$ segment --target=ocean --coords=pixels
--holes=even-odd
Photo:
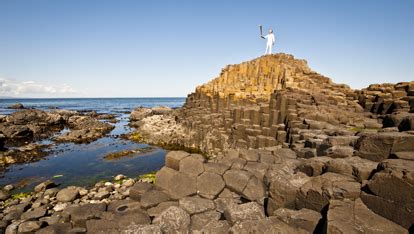
[[[12,184],[19,188],[14,192],[29,191],[36,185],[46,180],[52,180],[62,187],[71,185],[88,186],[100,181],[111,181],[118,173],[135,178],[140,175],[159,170],[164,164],[165,150],[158,148],[143,155],[131,156],[113,160],[104,159],[106,155],[124,150],[133,150],[148,147],[148,145],[130,141],[119,136],[133,130],[128,126],[129,114],[134,108],[141,106],[145,107],[166,106],[174,108],[181,107],[185,101],[185,98],[72,98],[68,99],[0,99],[0,114],[6,115],[16,111],[6,107],[16,103],[21,103],[27,108],[34,108],[48,111],[56,108],[81,111],[91,110],[100,113],[116,114],[118,122],[114,124],[115,128],[106,136],[88,144],[62,143],[56,143],[48,139],[36,143],[50,146],[45,149],[47,156],[38,161],[22,164],[17,164],[7,167],[5,171],[0,171],[0,186]],[[69,130],[65,128],[62,132]]]

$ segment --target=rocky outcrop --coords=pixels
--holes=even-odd
[[[215,201],[217,211],[227,213],[226,219],[231,231],[249,230],[253,232],[261,230],[259,225],[284,232],[305,230],[310,231],[346,232],[373,231],[404,233],[413,228],[414,219],[411,213],[412,183],[410,174],[413,170],[410,166],[414,158],[413,86],[414,82],[372,85],[363,90],[353,90],[346,85],[336,84],[326,77],[311,70],[304,61],[285,54],[275,54],[261,57],[251,61],[225,67],[218,77],[207,83],[196,88],[195,92],[189,95],[184,106],[170,114],[157,116],[160,120],[168,117],[168,121],[156,121],[153,116],[146,116],[139,120],[144,125],[136,125],[137,132],[145,132],[148,142],[159,142],[164,129],[169,129],[165,142],[201,149],[209,158],[205,162],[190,154],[180,153],[169,154],[166,159],[166,166],[158,172],[158,185],[175,199],[194,196]],[[251,203],[258,204],[265,212],[265,216],[253,220],[235,221],[228,208],[233,207]],[[300,210],[315,212],[321,216],[307,215],[306,225],[291,221]],[[346,221],[344,213],[357,218]],[[372,219],[379,223],[378,228],[373,224]]]

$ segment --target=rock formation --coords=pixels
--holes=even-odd
[[[414,231],[414,155],[413,92],[414,82],[374,85],[362,90],[353,90],[347,86],[333,83],[330,79],[312,71],[304,61],[285,54],[277,54],[258,58],[252,61],[226,67],[216,79],[196,88],[196,92],[189,95],[184,106],[177,110],[137,108],[131,115],[131,124],[138,129],[131,137],[150,143],[179,145],[185,147],[202,149],[204,155],[171,150],[165,157],[165,166],[156,173],[155,184],[126,180],[119,184],[101,183],[89,190],[72,186],[64,189],[48,188],[49,183],[38,186],[30,197],[9,202],[2,214],[1,228],[8,233],[22,232],[57,233],[70,232],[109,233],[408,233]],[[70,116],[63,117],[67,122],[89,127],[88,117]],[[0,196],[3,201],[10,197],[5,187]]]
[[[162,141],[162,132],[168,131],[166,142],[200,149],[206,153],[208,160],[182,153],[170,153],[166,159],[166,166],[157,173],[157,185],[174,200],[193,198],[215,201],[215,210],[223,213],[230,231],[260,232],[266,230],[288,232],[325,231],[337,233],[364,232],[404,233],[414,228],[413,204],[414,186],[412,179],[414,152],[414,82],[372,85],[363,90],[354,90],[346,85],[336,84],[326,77],[311,70],[304,60],[298,60],[287,54],[275,54],[224,68],[217,78],[196,88],[195,92],[189,95],[184,106],[180,109],[169,114],[147,116],[140,119],[136,129],[150,142],[159,134],[155,143]],[[303,223],[294,220],[297,214],[305,217]],[[219,203],[225,197],[231,202]],[[162,123],[154,119],[169,119]],[[193,213],[182,207],[193,218]]]

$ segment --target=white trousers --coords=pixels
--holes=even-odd
[[[273,44],[267,44],[266,47],[265,55],[268,54],[272,54],[272,48]]]

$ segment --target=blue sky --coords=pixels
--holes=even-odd
[[[264,52],[266,42],[258,37],[258,25],[262,24],[266,28],[273,27],[276,37],[276,52],[292,53],[296,58],[306,59],[312,69],[331,78],[338,83],[345,83],[354,88],[362,88],[371,83],[394,82],[414,80],[412,69],[414,65],[414,1],[408,0],[354,0],[334,1],[330,0],[256,1],[123,1],[43,0],[0,0],[0,96],[41,97],[160,97],[185,96],[199,85],[217,76],[225,65],[238,63],[258,57]]]

